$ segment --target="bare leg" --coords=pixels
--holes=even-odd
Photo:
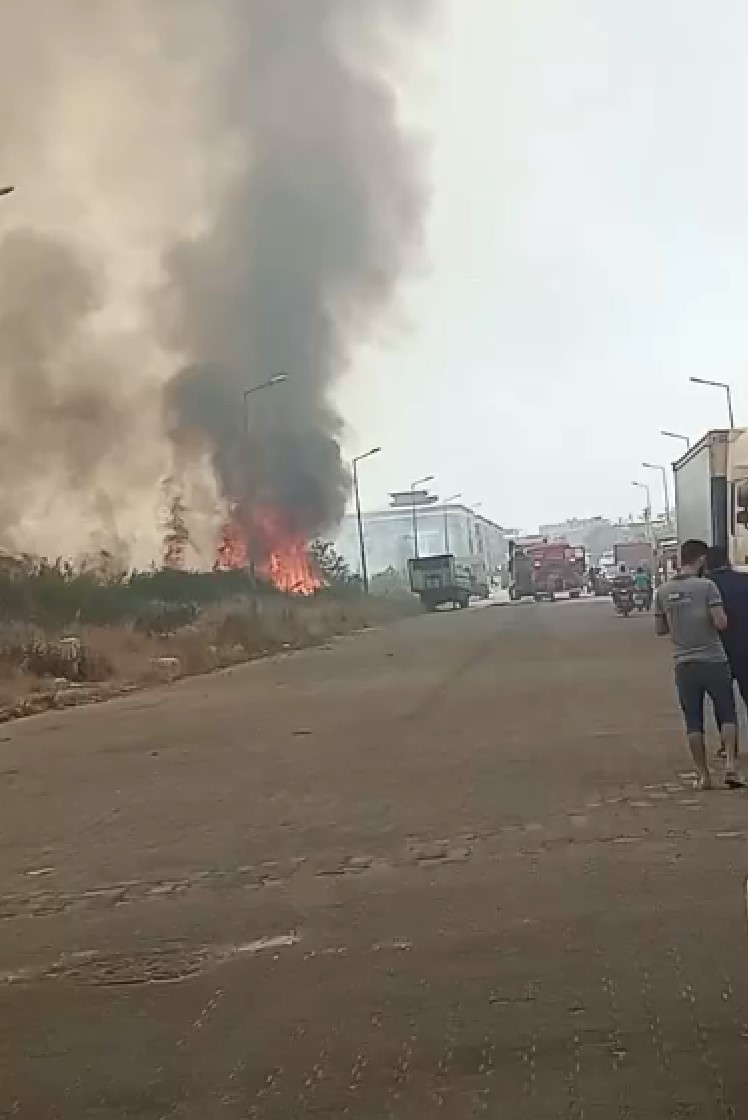
[[[703,733],[689,733],[687,738],[690,751],[697,774],[697,788],[704,790],[708,790],[712,788],[712,782],[708,767],[706,755],[705,738]]]
[[[726,758],[725,767],[725,780],[729,787],[743,786],[743,781],[737,770],[737,724],[723,724],[721,731],[721,736]]]
[[[738,690],[743,704],[744,709],[748,712],[748,674],[741,667],[741,671],[737,679]],[[738,740],[738,747],[737,754],[740,755],[740,746]]]
[[[722,759],[727,758],[727,753],[724,741],[722,737],[722,726],[717,718],[717,724],[722,742],[718,752],[718,757]],[[738,726],[736,723],[735,737],[735,756],[738,757],[739,753],[739,733]],[[732,683],[733,693],[734,693],[736,685],[736,678],[734,678]]]
[[[721,738],[725,753],[727,771],[734,771],[736,767],[737,741],[737,728],[735,724],[724,724],[721,729]]]

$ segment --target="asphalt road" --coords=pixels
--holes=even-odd
[[[607,602],[513,606],[427,616],[310,651],[93,707],[5,726],[0,737],[0,1115],[32,1120],[359,1118],[363,1120],[496,1117],[502,1120],[675,1120],[748,1117],[748,955],[744,887],[748,866],[748,796],[738,792],[692,793],[670,681],[667,646],[653,638],[650,618],[617,619]]]

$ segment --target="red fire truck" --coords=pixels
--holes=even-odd
[[[528,538],[510,543],[510,597],[514,600],[531,597],[538,601],[546,600],[553,601],[558,594],[567,592],[570,598],[580,598],[585,582],[586,559],[584,547],[570,545],[567,541],[551,541],[541,538]]]

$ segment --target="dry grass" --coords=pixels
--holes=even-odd
[[[34,627],[13,626],[0,633],[0,719],[7,719],[79,700],[102,699],[128,685],[140,686],[206,672],[287,650],[301,649],[408,614],[417,613],[420,608],[411,596],[394,595],[338,599],[323,595],[311,600],[294,600],[273,596],[244,599],[205,610],[195,622],[167,635],[149,635],[131,626],[86,626],[73,633],[82,644],[83,656],[78,671],[63,674],[79,683],[77,695],[67,689],[56,653],[59,640],[71,634],[47,634]],[[49,649],[49,673],[44,672],[45,658],[36,651]],[[30,648],[36,650],[33,659],[27,655]],[[85,681],[91,688],[79,687]]]
[[[17,669],[2,665],[0,669],[0,709],[11,706],[18,701],[43,690],[44,684],[43,679]]]

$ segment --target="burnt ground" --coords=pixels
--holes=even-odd
[[[645,618],[617,619],[608,603],[580,602],[477,610],[416,619],[315,650],[65,714],[56,713],[2,728],[0,748],[0,1001],[0,1115],[32,1120],[357,1118],[555,1120],[748,1117],[748,947],[743,886],[748,867],[748,795],[722,792],[698,796],[691,791],[669,676],[668,653]]]

